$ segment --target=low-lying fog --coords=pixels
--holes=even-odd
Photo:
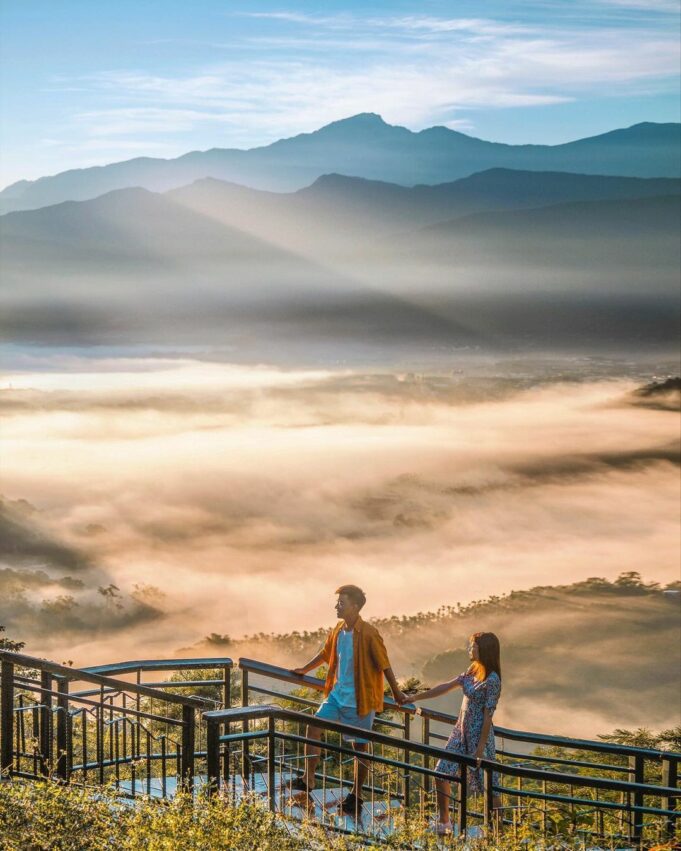
[[[677,402],[631,395],[646,380],[674,369],[674,364],[636,364],[600,359],[498,362],[483,358],[453,359],[449,367],[415,373],[352,369],[282,369],[157,356],[99,357],[34,351],[4,354],[16,367],[3,376],[0,395],[3,421],[1,624],[33,654],[83,664],[173,654],[214,632],[235,637],[261,632],[313,629],[334,623],[333,589],[345,581],[361,584],[368,594],[367,617],[409,614],[540,585],[562,584],[595,576],[611,579],[628,570],[665,584],[677,579],[680,553]],[[406,647],[390,647],[402,675],[417,672],[424,659],[462,645],[465,636],[435,635],[412,661]],[[595,731],[609,728],[610,704],[601,702],[587,716]],[[566,732],[574,720],[560,724],[563,700],[547,697],[546,718]],[[517,645],[519,624],[506,629]],[[606,636],[592,635],[594,647]],[[541,726],[542,710],[532,717]]]

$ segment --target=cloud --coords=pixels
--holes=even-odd
[[[84,552],[57,539],[52,532],[36,521],[37,510],[24,500],[8,501],[0,498],[0,558],[15,564],[40,564],[59,571],[67,570],[82,571],[91,566],[90,560]]]
[[[678,3],[674,0],[599,0],[600,3],[606,6],[610,6],[619,7],[626,10],[636,10],[648,13],[663,13],[678,16]]]
[[[60,542],[89,559],[83,593],[49,590],[57,602],[39,615],[51,623],[66,622],[73,596],[80,607],[72,612],[84,637],[95,621],[90,605],[103,606],[97,588],[114,584],[124,591],[140,584],[159,587],[167,594],[155,616],[127,602],[115,640],[98,631],[92,641],[70,641],[69,657],[83,663],[126,654],[163,653],[213,632],[235,636],[270,629],[314,628],[332,617],[328,585],[353,580],[368,588],[377,616],[429,608],[563,577],[614,576],[629,568],[664,581],[676,574],[678,559],[678,462],[674,414],[630,406],[628,395],[638,382],[592,379],[601,366],[573,365],[572,381],[556,380],[550,367],[485,368],[470,361],[461,374],[278,370],[165,359],[143,361],[106,359],[68,364],[69,370],[11,374],[4,398],[5,488],[38,506],[41,528],[58,531]],[[12,635],[31,638],[32,651],[46,650],[45,638],[27,628],[35,602]],[[58,575],[34,561],[12,567]]]
[[[86,641],[102,636],[111,641],[112,636],[122,631],[129,632],[140,626],[162,618],[162,595],[152,586],[136,584],[131,592],[121,591],[81,548],[59,540],[40,511],[25,500],[3,501],[0,505],[0,539],[4,543],[0,552],[0,623],[30,646],[38,644],[46,649],[55,647],[67,653],[69,643],[76,637]],[[83,539],[88,535],[106,534],[106,529],[91,524],[83,530]],[[79,576],[64,575],[65,570],[77,571]]]
[[[499,634],[502,645],[503,696],[497,718],[499,725],[571,735],[594,735],[619,726],[639,726],[662,727],[676,723],[675,713],[678,682],[675,673],[679,651],[678,603],[667,599],[658,591],[629,592],[622,587],[592,580],[581,585],[537,589],[478,608],[465,614],[407,631],[406,636],[393,642],[401,656],[427,660],[419,673],[431,685],[456,675],[468,665],[463,645],[468,634],[481,629]],[[667,675],[648,661],[657,657],[662,646],[672,655]],[[461,692],[433,704],[446,711],[457,711]]]
[[[639,83],[654,87],[658,81],[675,78],[679,60],[679,46],[675,33],[642,20],[629,26],[528,23],[496,19],[415,15],[392,16],[310,15],[294,11],[245,13],[268,29],[235,35],[229,51],[237,57],[229,61],[213,61],[181,75],[118,70],[62,81],[59,85],[89,87],[103,105],[96,110],[80,111],[72,117],[85,140],[129,137],[129,143],[162,135],[183,134],[204,126],[217,126],[230,146],[249,146],[315,128],[344,116],[377,110],[389,121],[414,128],[466,120],[466,110],[561,104],[607,88],[610,95]]]
[[[83,590],[82,584],[70,583],[61,580],[56,582],[36,572],[0,571],[0,623],[7,624],[12,635],[18,635],[29,645],[28,652],[38,643],[45,648],[56,648],[67,654],[72,640],[92,640],[104,637],[110,642],[121,632],[131,633],[138,627],[157,621],[163,617],[162,611],[157,607],[158,595],[144,588],[127,595],[114,586]],[[54,594],[54,585],[60,586]]]

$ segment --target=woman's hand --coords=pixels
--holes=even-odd
[[[393,697],[398,706],[402,706],[410,701],[410,698],[406,695],[400,690],[396,690],[393,694]]]
[[[476,761],[476,767],[480,769],[482,759],[484,758],[484,747],[481,751],[479,748],[475,751],[474,757]]]

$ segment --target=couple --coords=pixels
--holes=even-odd
[[[470,637],[468,648],[471,664],[467,670],[455,678],[409,698],[400,690],[388,658],[384,643],[377,629],[359,617],[367,598],[362,590],[355,585],[344,585],[337,589],[336,613],[340,620],[330,633],[321,651],[306,664],[291,671],[302,676],[326,662],[328,669],[324,690],[325,699],[315,715],[321,719],[339,722],[371,731],[375,714],[383,710],[384,676],[398,705],[440,696],[460,686],[464,693],[464,702],[445,748],[450,751],[475,757],[479,764],[481,759],[495,759],[495,750],[492,718],[501,690],[499,642],[494,633],[477,633]],[[356,759],[353,789],[341,803],[342,812],[357,818],[363,806],[362,792],[369,767],[364,760]],[[304,774],[293,782],[293,791],[309,794],[315,785],[315,775],[320,749],[315,746],[307,746]],[[438,807],[438,834],[451,830],[449,815],[451,788],[449,780],[438,778],[436,782]],[[435,767],[438,772],[458,777],[458,763],[440,759]],[[469,788],[472,793],[482,792],[481,770],[469,770]],[[356,752],[366,752],[368,740],[346,735]],[[308,725],[306,737],[316,740],[321,738],[322,730]]]

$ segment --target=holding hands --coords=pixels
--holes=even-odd
[[[407,690],[408,691],[400,691],[399,696],[395,694],[395,699],[398,705],[402,706],[406,704],[413,703],[415,700],[420,699],[420,695],[418,695]]]

